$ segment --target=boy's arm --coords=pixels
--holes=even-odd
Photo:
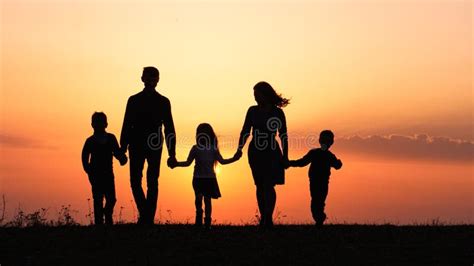
[[[303,167],[308,165],[311,161],[311,151],[309,151],[305,156],[300,159],[296,160],[290,160],[289,162],[289,166],[292,167]]]
[[[226,164],[230,164],[234,162],[239,160],[242,155],[242,151],[240,150],[238,150],[233,157],[228,159],[224,159],[220,153],[221,152],[217,152],[217,160],[220,164],[224,165]]]
[[[112,145],[113,156],[119,161],[121,165],[125,165],[127,163],[127,159],[128,160],[124,150],[120,149],[118,142],[116,138],[112,133],[110,136],[111,137]]]
[[[342,168],[342,161],[339,159],[333,154],[332,155],[331,162],[331,166],[337,170],[340,170],[338,169]]]
[[[191,165],[195,158],[195,147],[193,147],[190,152],[186,161],[181,161],[183,162],[175,161],[177,162],[173,165],[172,166],[171,164],[172,168],[177,167],[187,167]]]
[[[83,147],[82,152],[82,163],[84,171],[88,174],[89,174],[90,170],[90,164],[89,160],[90,154],[90,145],[88,140],[87,139]]]

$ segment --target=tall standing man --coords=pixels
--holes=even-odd
[[[170,101],[165,97],[158,93],[155,89],[159,81],[159,72],[157,68],[153,67],[144,67],[141,79],[144,84],[144,89],[140,92],[130,97],[127,103],[120,141],[121,147],[125,152],[128,148],[130,161],[130,179],[132,191],[139,214],[138,224],[153,224],[157,205],[158,193],[158,179],[160,171],[160,165],[163,142],[167,145],[169,157],[168,162],[176,161],[175,155],[176,139],[174,124],[172,117]],[[148,167],[146,172],[147,184],[147,192],[146,197],[142,188],[142,184],[143,170],[146,159]],[[164,125],[165,138],[162,131]]]

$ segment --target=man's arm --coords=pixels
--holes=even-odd
[[[116,135],[110,134],[110,136],[112,143],[112,148],[113,156],[119,161],[121,165],[125,165],[127,163],[127,159],[128,160],[124,150],[120,149],[118,142],[115,136]]]
[[[130,142],[130,136],[133,124],[132,121],[132,115],[133,109],[130,97],[127,102],[122,129],[120,139],[120,144],[121,148],[124,153],[127,151],[128,146]]]
[[[165,111],[163,122],[165,129],[164,128],[165,135],[165,139],[168,151],[169,157],[171,158],[175,158],[176,152],[175,153],[176,147],[176,135],[171,109],[171,105],[168,99],[165,101],[167,102],[166,106]]]

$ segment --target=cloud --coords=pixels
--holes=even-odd
[[[431,137],[424,134],[412,136],[395,135],[385,136],[374,135],[367,137],[354,136],[350,137],[336,139],[337,150],[366,155],[386,158],[409,159],[420,159],[446,161],[472,162],[474,153],[474,143],[470,141],[464,140],[453,139],[445,137]]]
[[[43,142],[39,140],[31,138],[21,136],[17,135],[12,135],[0,133],[0,146],[3,147],[15,148],[32,149],[54,149],[54,147],[46,144]]]

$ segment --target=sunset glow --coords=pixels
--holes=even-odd
[[[329,222],[398,223],[430,222],[435,219],[452,223],[473,223],[474,184],[473,89],[472,1],[387,0],[375,1],[355,0],[323,1],[127,1],[5,0],[1,2],[0,193],[7,198],[7,215],[10,219],[18,208],[29,211],[45,207],[53,218],[62,205],[71,205],[79,222],[87,224],[88,200],[92,197],[87,177],[82,169],[80,154],[84,142],[92,133],[90,118],[94,111],[104,111],[108,117],[108,131],[119,138],[127,99],[144,88],[139,76],[144,66],[156,66],[162,75],[156,90],[170,99],[177,136],[177,159],[185,160],[194,142],[197,124],[204,122],[210,123],[219,137],[223,157],[230,158],[235,152],[247,108],[255,104],[252,87],[259,81],[265,80],[292,102],[285,110],[290,141],[289,159],[300,159],[309,149],[318,147],[317,136],[322,129],[332,129],[337,139],[331,150],[345,163],[341,170],[332,172],[327,208]],[[222,198],[213,201],[213,217],[219,223],[254,224],[256,209],[255,191],[245,147],[244,155],[238,162],[216,167]],[[167,154],[164,150],[159,181],[157,221],[191,222],[194,214],[193,167],[172,169],[166,167]],[[307,168],[291,168],[286,171],[286,185],[277,187],[278,198],[275,221],[281,223],[311,223]],[[130,186],[128,165],[122,167],[114,160],[117,201],[115,215],[124,207],[121,219],[132,222],[137,217]]]

